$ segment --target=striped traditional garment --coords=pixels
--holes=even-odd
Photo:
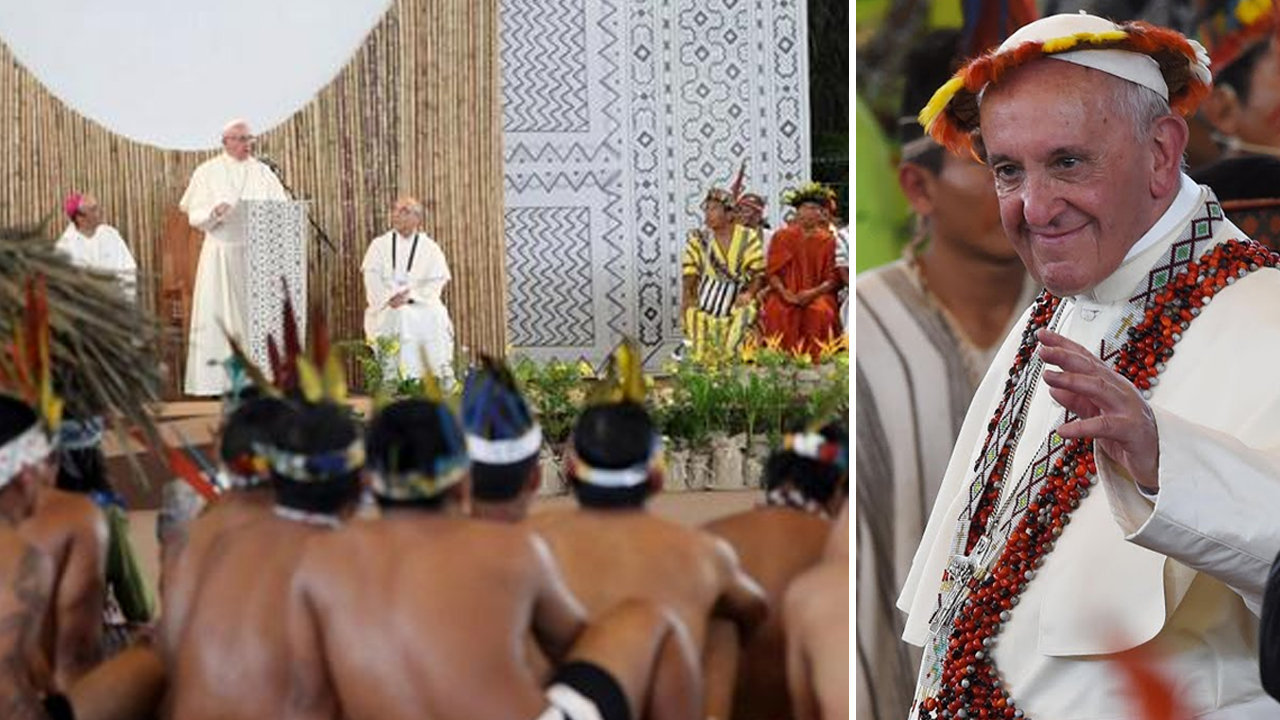
[[[692,343],[694,360],[711,361],[733,357],[743,339],[754,323],[756,315],[755,301],[737,308],[733,306],[740,292],[747,289],[751,282],[764,271],[764,257],[760,235],[756,230],[735,224],[727,251],[723,250],[715,240],[711,231],[706,229],[695,230],[689,234],[682,258],[682,277],[698,276],[696,306],[688,308],[682,320],[686,338]]]
[[[905,619],[894,606],[922,535],[970,401],[999,344],[980,350],[962,337],[924,288],[908,260],[902,260],[856,277],[856,474],[858,551],[856,555],[857,591],[857,647],[859,666],[856,691],[856,716],[861,720],[899,720],[906,717],[916,685],[921,651],[901,640]],[[1009,323],[1013,323],[1035,298],[1035,283],[1027,280]]]

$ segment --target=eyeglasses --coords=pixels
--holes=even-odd
[[[229,136],[226,136],[225,139],[230,140],[234,140],[243,142],[247,142],[256,140],[256,136],[252,135],[233,135]]]

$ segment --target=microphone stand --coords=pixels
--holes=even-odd
[[[277,164],[267,156],[257,155],[255,157],[273,171],[279,182],[291,199],[297,201],[297,194],[283,179],[281,170]],[[306,212],[306,216],[311,226],[317,235],[332,252],[338,252],[336,245],[321,226],[314,218],[310,212]]]

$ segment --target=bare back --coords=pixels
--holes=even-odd
[[[730,615],[763,615],[764,605],[754,584],[742,575],[728,545],[706,533],[659,518],[641,510],[580,510],[543,513],[530,518],[534,528],[549,544],[571,590],[585,604],[592,617],[626,599],[637,598],[655,601],[673,610],[688,629],[698,652],[703,649],[709,617],[717,608]]]
[[[192,720],[215,718],[226,720],[282,717],[289,688],[290,665],[285,608],[293,575],[308,540],[327,529],[270,516],[223,534],[210,546],[181,629],[175,635],[169,703],[170,717]]]
[[[794,579],[821,559],[831,527],[830,522],[815,514],[784,507],[761,507],[714,521],[704,526],[708,531],[726,540],[734,547],[744,571],[760,584],[773,608],[780,608],[785,591]],[[763,720],[791,715],[785,666],[786,651],[783,624],[779,612],[771,614],[745,645],[738,668],[732,716],[736,720]]]
[[[787,629],[787,668],[796,720],[817,720],[821,718],[841,718],[849,716],[849,569],[847,560],[828,560],[811,569],[793,582],[785,598],[784,619]]]
[[[244,526],[273,516],[274,493],[270,487],[244,491],[233,491],[221,497],[204,512],[192,521],[186,531],[175,540],[167,555],[163,570],[161,636],[163,653],[167,657],[171,656],[176,639],[180,634],[202,573],[201,569],[210,550],[225,534],[234,533]]]
[[[39,643],[39,631],[53,592],[54,574],[52,563],[40,550],[26,541],[15,531],[7,527],[0,527],[0,709],[8,720],[42,720],[46,717],[39,700],[47,688],[48,670]]]
[[[51,605],[41,631],[41,646],[53,671],[56,686],[64,690],[101,660],[102,650],[103,611],[106,589],[106,560],[109,532],[104,514],[90,499],[83,495],[52,488],[41,488],[33,514],[19,525],[19,531],[26,540],[38,548],[52,561],[55,575]]]
[[[289,717],[393,720],[430,717],[434,720],[500,720],[537,716],[546,703],[524,656],[524,639],[533,625],[556,656],[564,654],[583,627],[584,613],[559,580],[547,549],[521,526],[442,515],[427,511],[399,510],[397,516],[353,523],[341,532],[312,543],[296,579],[289,613],[295,658],[295,704]]]

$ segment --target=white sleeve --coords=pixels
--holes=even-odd
[[[213,211],[219,202],[205,171],[206,166],[202,165],[196,169],[184,194],[178,206],[187,214],[190,226],[206,232],[217,224],[213,217]]]
[[[1280,448],[1250,448],[1233,436],[1194,423],[1153,406],[1159,433],[1159,468],[1160,488],[1153,505],[1118,464],[1099,453],[1099,477],[1106,489],[1114,518],[1131,542],[1167,556],[1195,570],[1206,573],[1232,588],[1255,613],[1259,612],[1270,566],[1280,547],[1280,524],[1273,520],[1280,516]]]
[[[119,276],[126,295],[132,300],[136,301],[137,295],[137,264],[127,244],[119,233],[113,229],[113,240],[115,247],[114,258],[114,265],[111,269]]]
[[[439,245],[433,239],[425,238],[426,242],[424,246],[424,274],[414,281],[411,296],[416,302],[440,301],[444,288],[451,279],[451,273],[446,259]]]
[[[384,259],[382,249],[383,245],[381,241],[384,238],[380,236],[372,241],[363,259],[362,266],[367,301],[370,308],[379,309],[383,307],[391,296],[392,288],[386,281],[383,271]]]

